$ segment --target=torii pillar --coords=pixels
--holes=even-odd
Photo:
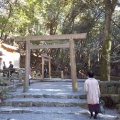
[[[29,82],[30,66],[30,41],[26,41],[26,60],[25,64],[26,62],[25,67],[25,74],[24,87],[23,92],[26,92],[28,90]]]
[[[73,39],[69,39],[70,55],[70,62],[71,70],[72,84],[73,91],[77,91],[78,89],[77,81],[76,68],[75,55],[74,44],[74,40]]]

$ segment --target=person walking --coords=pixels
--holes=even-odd
[[[9,72],[8,76],[11,76],[14,71],[14,68],[12,67],[14,67],[11,61],[9,61]]]
[[[88,107],[89,110],[91,115],[90,118],[92,118],[97,119],[97,115],[99,112],[99,104],[100,90],[98,80],[97,81],[94,77],[94,72],[93,71],[89,71],[88,73],[88,77],[89,77],[84,83],[84,90],[87,95],[87,99]],[[93,116],[93,111],[95,113]]]
[[[44,66],[44,78],[48,77],[47,76],[47,68],[48,67]]]

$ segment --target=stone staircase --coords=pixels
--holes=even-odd
[[[89,118],[89,113],[87,109],[85,109],[87,105],[86,103],[86,99],[81,99],[86,97],[85,96],[83,93],[82,89],[83,83],[81,82],[79,82],[79,88],[78,92],[73,92],[72,90],[71,81],[58,82],[60,81],[54,82],[51,81],[47,82],[41,82],[35,83],[30,85],[29,91],[25,93],[22,92],[22,87],[18,88],[17,89],[16,91],[12,92],[9,93],[8,98],[1,103],[0,112],[0,120],[33,120],[34,117],[34,120],[80,120],[88,120]],[[99,117],[99,119],[104,120],[113,120],[117,117],[115,116],[107,116],[103,115]]]
[[[87,102],[86,101],[81,99],[82,100],[79,100],[79,96],[68,96],[52,95],[32,95],[28,94],[26,95],[20,95],[12,96],[6,100],[0,105],[3,106],[8,106],[23,107],[35,107],[33,106],[41,107],[45,106],[46,107],[70,107],[75,106],[73,107],[79,106],[83,103]]]
[[[25,94],[21,95],[10,95],[8,99],[4,101],[1,105],[1,108],[0,109],[2,113],[18,113],[16,112],[21,113],[19,112],[23,113],[27,113],[31,112],[36,113],[42,112],[43,114],[43,111],[45,111],[45,113],[50,111],[51,113],[51,108],[54,112],[56,111],[56,113],[59,113],[61,108],[63,111],[63,109],[69,111],[68,113],[70,113],[71,110],[72,112],[72,109],[77,112],[81,109],[83,109],[79,107],[83,104],[86,104],[86,101],[81,99],[80,101],[79,96],[67,95],[68,96],[60,95],[51,95],[43,94],[45,95],[34,94],[36,95],[28,94]],[[43,109],[40,108],[44,108],[44,110]],[[55,110],[57,109],[57,111]]]

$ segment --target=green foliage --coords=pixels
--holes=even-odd
[[[0,94],[2,95],[7,93],[6,88],[2,86],[0,86]]]
[[[1,77],[0,79],[0,84],[3,84],[4,82],[4,81]]]
[[[95,61],[94,60],[98,61],[98,55],[102,47],[102,43],[104,35],[103,31],[104,29],[104,25],[105,5],[103,4],[103,0],[100,0],[96,2],[96,0],[18,0],[5,0],[1,3],[0,8],[4,11],[0,13],[0,33],[5,35],[6,34],[9,36],[25,36],[30,34],[33,35],[47,35],[52,34],[50,35],[58,34],[79,33],[86,32],[87,34],[87,39],[82,41],[80,40],[75,43],[76,56],[76,60],[77,64],[84,66],[84,65],[87,66],[88,54],[89,51],[90,53],[91,62]],[[36,51],[36,54],[46,53],[51,54],[54,59],[59,61],[64,64],[64,63],[69,65],[69,54],[66,55],[66,52],[69,52],[69,50],[63,49],[55,49],[57,50],[51,49],[42,49]],[[114,44],[113,48],[120,43],[119,40],[120,36],[119,31],[120,27],[120,14],[116,12],[117,13],[113,13],[112,18],[113,23],[111,27],[112,35],[110,36],[112,41]],[[66,41],[43,41],[45,42],[34,41],[33,44],[53,44],[66,43]],[[117,1],[112,0],[110,6],[112,10],[117,5],[113,3]],[[20,49],[25,49],[24,44],[22,44]]]
[[[4,85],[4,79],[2,78],[0,78],[0,96],[1,94],[3,98],[3,95],[7,94],[7,91],[5,86]]]

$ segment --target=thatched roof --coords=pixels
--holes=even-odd
[[[1,48],[2,48],[10,52],[15,52],[13,51],[17,50],[17,48],[13,46],[3,43],[1,44]]]

